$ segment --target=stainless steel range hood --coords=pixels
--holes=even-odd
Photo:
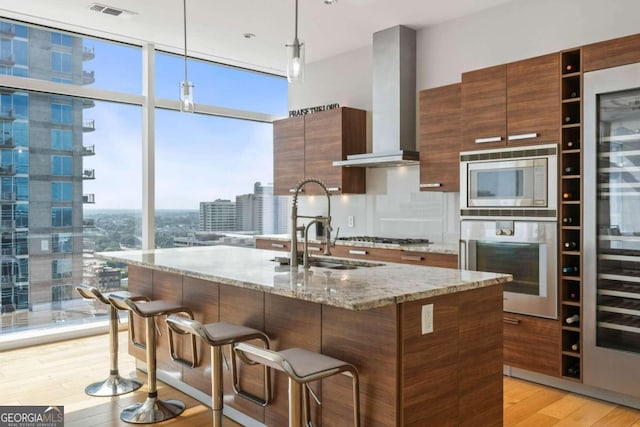
[[[373,38],[373,77],[372,152],[347,156],[347,160],[334,161],[333,166],[376,167],[414,165],[419,163],[419,154],[416,149],[416,31],[404,26],[396,26],[374,33]]]

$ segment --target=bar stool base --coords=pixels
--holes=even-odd
[[[132,405],[126,408],[121,412],[120,419],[125,422],[130,423],[141,424],[161,422],[175,417],[181,414],[185,409],[185,404],[177,400],[161,400],[157,398],[147,397],[146,401]]]
[[[138,389],[142,386],[141,382],[133,378],[129,379],[120,377],[117,373],[116,375],[111,375],[105,380],[91,384],[85,388],[85,392],[87,395],[99,397],[105,397],[116,396],[134,391]]]

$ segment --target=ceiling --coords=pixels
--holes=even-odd
[[[187,0],[187,36],[189,55],[283,75],[286,59],[284,44],[293,39],[295,0]],[[299,0],[299,37],[306,47],[306,61],[311,62],[370,45],[373,32],[400,24],[419,29],[480,11],[513,0],[338,0],[334,5],[326,5],[323,0]],[[0,0],[0,15],[102,37],[134,43],[151,42],[158,48],[177,53],[184,53],[183,0],[20,0]],[[88,8],[94,3],[131,11],[117,17],[92,11]],[[243,33],[252,33],[256,36],[247,40]]]

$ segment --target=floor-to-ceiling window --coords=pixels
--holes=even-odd
[[[270,192],[272,172],[272,118],[286,115],[286,80],[280,77],[189,59],[190,79],[196,83],[197,114],[179,113],[176,101],[183,70],[183,57],[155,52],[155,98],[144,100],[144,81],[154,81],[143,74],[146,48],[0,19],[0,224],[1,250],[0,339],[11,339],[11,335],[27,330],[45,329],[52,335],[58,326],[106,320],[104,307],[80,299],[73,287],[85,282],[104,290],[127,288],[127,267],[96,258],[95,252],[138,249],[154,242],[157,247],[186,245],[204,230],[201,221],[201,204],[219,199],[233,200],[233,224],[225,232],[271,233],[278,207]],[[157,188],[151,199],[155,210],[143,205],[143,146],[155,146],[155,170],[147,171]],[[153,132],[144,132],[144,104],[149,105],[156,124]],[[144,219],[155,215],[156,233],[144,243]],[[143,142],[143,134],[155,136]],[[48,83],[34,85],[33,79]]]

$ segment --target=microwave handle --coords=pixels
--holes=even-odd
[[[461,269],[466,269],[467,267],[467,241],[465,240],[459,240],[459,247],[458,264],[458,268]],[[464,254],[464,263],[462,262],[462,258]],[[463,248],[463,244],[464,246],[464,251]]]

